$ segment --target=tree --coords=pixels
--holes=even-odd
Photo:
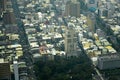
[[[59,60],[49,61],[42,61],[42,60],[34,64],[36,65],[34,67],[36,75],[38,78],[38,80],[91,80],[92,78],[91,74],[94,72],[90,62],[88,58],[81,56],[77,57],[63,58],[59,57],[61,58]]]
[[[118,80],[116,77],[112,76],[111,78],[110,76],[108,80]]]

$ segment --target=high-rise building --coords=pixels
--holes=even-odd
[[[0,0],[0,8],[3,12],[6,8],[6,4],[7,4],[6,0]]]
[[[4,24],[14,24],[16,22],[15,17],[12,6],[11,0],[0,0],[0,14],[2,14],[3,18],[3,20]]]
[[[3,16],[3,20],[4,24],[16,24],[16,20],[15,16],[13,12],[8,12],[10,11],[6,12],[5,12]]]
[[[65,10],[65,14],[63,15],[67,16],[71,16],[78,17],[80,16],[80,3],[76,1],[72,2],[74,1],[69,1],[66,3]]]
[[[86,0],[88,9],[92,11],[95,11],[96,10],[98,6],[98,1],[100,0]]]
[[[95,24],[96,26],[95,22],[96,24],[96,19],[94,14],[89,12],[89,14],[87,16],[87,24],[89,28],[89,31],[92,32],[92,35],[95,31]]]
[[[6,0],[0,0],[0,14],[1,16],[4,10],[5,12],[6,6]]]
[[[108,0],[104,2],[99,1],[98,9],[98,13],[100,17],[112,18],[112,16],[115,12],[115,8],[114,5],[115,7],[114,3],[113,3],[109,0]],[[103,4],[105,5],[102,5]]]
[[[12,9],[13,11],[12,6],[11,0],[0,0],[0,10],[4,11]]]
[[[15,76],[15,80],[19,80],[19,76],[18,67],[18,63],[19,62],[15,61],[13,63],[14,74]]]
[[[0,80],[11,80],[10,65],[8,62],[4,62],[4,60],[1,61],[0,59]]]
[[[0,1],[4,4],[2,4],[3,6],[3,11],[1,16],[2,16],[3,23],[5,28],[5,32],[8,33],[17,33],[18,31],[18,27],[16,23],[16,19],[15,15],[13,11],[12,4],[11,0],[4,0]]]
[[[0,14],[2,12],[3,8],[3,2],[4,1],[0,0]]]
[[[72,56],[77,56],[77,33],[76,33],[74,28],[75,26],[75,25],[71,23],[69,24],[68,25],[65,35],[65,50],[67,57]]]
[[[7,0],[6,5],[6,11],[13,11],[12,3],[11,0]]]

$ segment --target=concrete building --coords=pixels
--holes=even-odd
[[[6,0],[0,0],[0,10],[4,11],[6,8]]]
[[[75,25],[71,23],[69,24],[68,25],[65,36],[65,50],[66,54],[68,57],[71,56],[77,56],[77,35],[74,29]]]
[[[12,5],[11,0],[0,0],[0,10],[2,11],[13,10],[12,7]]]
[[[15,80],[19,80],[19,76],[18,67],[18,62],[16,61],[13,62],[13,66],[14,72]]]
[[[3,16],[3,11],[5,11],[6,7],[5,3],[6,5],[6,1],[4,0],[0,0],[0,15]]]
[[[34,63],[40,60],[41,56],[40,53],[34,53],[36,54],[32,54],[32,59],[33,63]]]
[[[12,12],[5,12],[3,16],[4,25],[5,24],[15,24],[16,23],[16,19],[14,13]]]
[[[90,32],[92,32],[92,36],[95,31],[96,21],[95,15],[92,13],[91,13],[87,15],[87,24]]]
[[[13,11],[11,0],[0,0],[0,14],[2,14],[3,18],[3,22],[6,24],[11,23],[15,23],[16,21],[15,22],[15,17]]]
[[[98,0],[86,0],[87,6],[91,11],[92,9],[92,11],[97,9],[98,5]]]
[[[80,3],[76,1],[75,2],[71,1],[69,1],[66,3],[65,10],[65,16],[69,16],[80,17]]]
[[[97,29],[96,32],[99,37],[106,38],[106,36],[105,32],[100,29]]]
[[[8,62],[4,62],[4,59],[0,59],[0,80],[11,80],[10,65]]]
[[[107,54],[99,56],[98,55],[98,59],[97,62],[98,60],[97,65],[100,70],[111,69],[120,68],[120,55],[118,54]]]
[[[102,7],[99,7],[99,9],[98,13],[100,17],[107,17],[108,15],[108,11],[107,10],[104,6],[100,6]]]
[[[101,17],[112,18],[112,16],[115,12],[115,4],[111,1],[107,0],[109,1],[99,1],[98,6],[98,13],[100,16]]]

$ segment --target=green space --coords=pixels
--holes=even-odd
[[[66,58],[58,58],[58,60],[46,61],[41,60],[35,63],[34,66],[35,74],[37,78],[37,80],[92,80],[92,74],[94,71],[92,65],[91,67],[91,63],[89,59],[85,58],[82,56],[78,57],[74,57]]]

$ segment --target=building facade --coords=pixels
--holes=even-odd
[[[114,3],[111,2],[113,1],[108,1],[110,0],[106,1],[99,1],[98,4],[98,13],[100,17],[102,17],[111,18],[112,16],[115,12],[115,8],[114,5],[115,7]]]
[[[6,62],[2,62],[4,63],[0,63],[0,80],[11,80],[11,75],[10,68],[10,64]]]
[[[92,36],[95,31],[96,21],[95,15],[93,13],[89,12],[89,14],[87,16],[87,24],[89,28],[89,31],[92,32]]]
[[[100,70],[111,69],[120,68],[120,55],[118,54],[114,54],[116,53],[112,54],[107,54],[99,56],[98,55],[98,59],[97,62],[98,60],[97,65]]]
[[[74,17],[72,16],[76,17],[80,17],[80,3],[76,1],[75,2],[71,1],[69,1],[66,3],[65,10],[65,16],[71,16]]]
[[[98,0],[86,0],[87,4],[87,7],[90,9],[95,9],[96,10],[98,6]]]
[[[7,24],[16,24],[16,21],[15,16],[13,12],[6,12],[5,14],[4,12],[3,19],[4,23]]]
[[[19,62],[15,61],[13,63],[14,74],[15,76],[15,80],[19,80],[19,76],[18,67],[18,63]]]
[[[77,56],[77,35],[74,29],[75,25],[71,23],[72,24],[68,24],[68,25],[65,36],[65,50],[67,57],[72,56]]]

